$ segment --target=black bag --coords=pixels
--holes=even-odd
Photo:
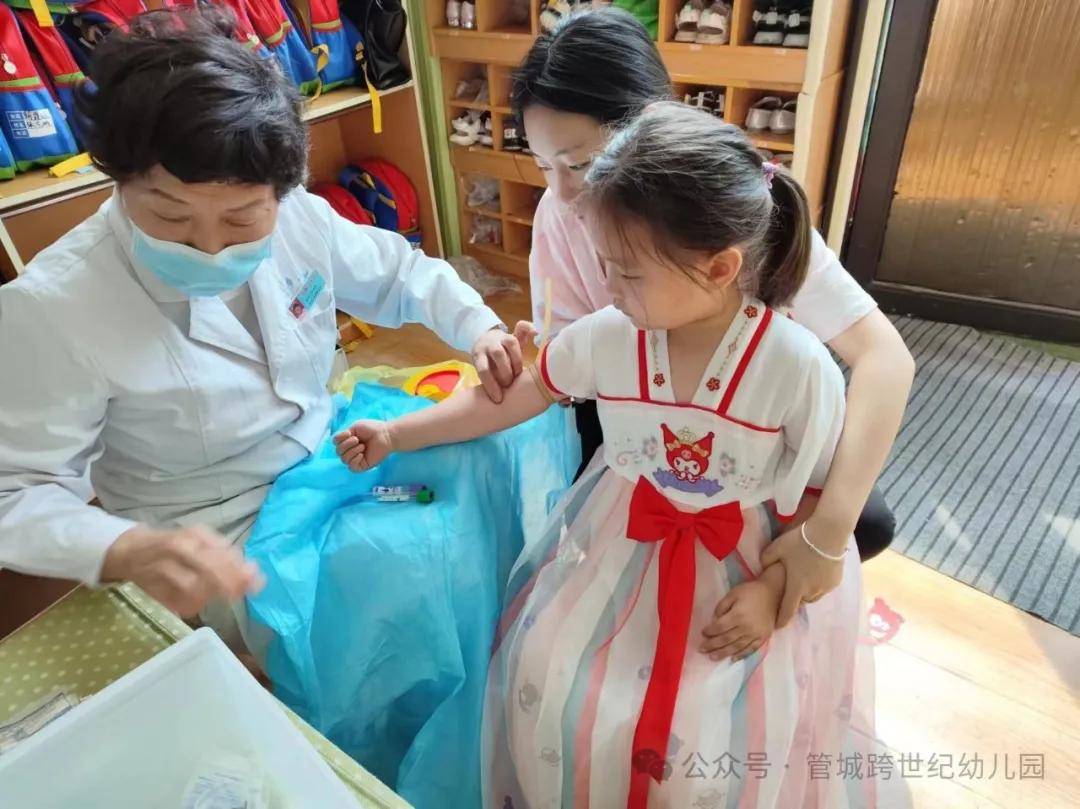
[[[377,90],[384,90],[408,81],[410,74],[398,55],[405,37],[407,18],[401,0],[343,0],[341,7],[343,13],[353,22],[363,38],[363,66],[368,80]]]

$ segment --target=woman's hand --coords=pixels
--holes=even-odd
[[[354,472],[361,472],[375,467],[394,451],[391,431],[388,422],[362,420],[356,422],[346,430],[340,432],[333,437],[337,453],[343,462]]]
[[[193,527],[170,530],[157,530],[141,525],[130,529],[119,536],[107,550],[101,572],[101,579],[104,583],[128,581],[133,582],[166,607],[183,617],[192,617],[202,611],[211,600],[218,599],[233,601],[260,590],[265,583],[256,566],[244,560],[243,555],[224,538],[207,528]]]
[[[777,619],[777,627],[782,628],[789,623],[802,603],[813,603],[840,585],[843,575],[843,562],[828,560],[811,549],[802,538],[800,527],[796,526],[789,529],[766,548],[762,555],[761,564],[766,567],[779,562],[783,564],[786,574],[785,588]],[[830,553],[840,554],[847,546],[851,531],[829,526],[827,522],[810,517],[805,523],[807,533],[818,548]]]
[[[517,337],[500,329],[493,329],[484,333],[475,343],[472,350],[472,359],[477,371],[482,385],[489,398],[496,403],[502,403],[504,390],[510,386],[523,370],[522,345]]]

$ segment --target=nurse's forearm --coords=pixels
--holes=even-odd
[[[817,536],[821,537],[820,548],[837,553],[845,546],[887,458],[899,429],[914,375],[914,362],[900,336],[881,312],[874,312],[829,344],[852,367],[844,427],[822,495],[812,518]]]
[[[481,387],[475,387],[451,397],[434,407],[405,416],[390,423],[388,427],[392,449],[396,452],[408,452],[431,446],[463,442],[506,429],[541,414],[552,402],[540,388],[530,373],[524,373],[506,390],[503,401],[498,404],[493,403]]]

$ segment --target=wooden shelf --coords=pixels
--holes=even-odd
[[[792,170],[806,188],[815,212],[820,209],[836,112],[835,97],[841,78],[852,0],[814,0],[814,26],[809,49],[752,45],[754,0],[733,0],[730,44],[714,45],[675,42],[676,16],[683,0],[659,0],[659,41],[656,45],[680,97],[692,87],[718,88],[725,93],[724,119],[742,127],[750,107],[765,96],[775,95],[785,100],[799,98],[797,132],[780,134],[765,130],[747,133],[756,148],[793,156]],[[533,188],[546,188],[545,178],[530,155],[502,151],[502,131],[512,115],[509,105],[512,72],[529,50],[539,30],[536,20],[541,0],[530,0],[531,33],[524,26],[506,27],[511,0],[485,0],[477,6],[478,31],[446,28],[444,0],[427,0],[426,9],[431,31],[432,53],[441,63],[445,88],[455,86],[453,82],[467,71],[487,71],[495,148],[450,146],[450,160],[456,175],[485,175],[502,181],[499,221],[503,223],[503,246],[465,245],[464,250],[498,272],[525,277],[536,203]],[[460,200],[458,209],[465,221],[475,215],[494,216],[494,212],[469,209]],[[451,118],[464,106],[444,98],[446,112]],[[462,235],[467,242],[469,226],[463,225]]]
[[[502,214],[500,210],[491,208],[466,206],[465,209],[470,213],[477,216],[481,216],[493,219],[502,219]]]
[[[304,121],[312,123],[348,113],[357,108],[362,107],[370,103],[371,97],[367,90],[354,86],[335,89],[308,102],[303,115]],[[382,97],[414,87],[414,81],[410,80],[404,83],[380,92],[380,97]]]
[[[489,104],[482,102],[459,100],[450,100],[449,105],[451,108],[468,110],[485,111],[489,111],[492,109]]]
[[[797,91],[801,86],[806,67],[807,53],[805,49],[762,47],[758,46],[706,45],[691,43],[666,42],[659,45],[661,55],[674,81],[707,84],[758,83],[780,88],[786,85]]]
[[[36,202],[61,196],[75,192],[84,193],[111,185],[111,179],[96,169],[92,168],[86,171],[73,173],[61,178],[52,177],[45,168],[19,174],[13,179],[0,183],[0,214],[30,205]]]
[[[770,150],[776,152],[793,152],[795,138],[794,133],[779,134],[768,130],[746,131],[751,141],[756,147]]]
[[[516,32],[483,32],[449,28],[434,28],[432,32],[435,55],[440,58],[460,61],[494,63],[512,66],[516,66],[526,54],[534,39],[530,33]]]
[[[471,255],[492,271],[503,274],[525,279],[529,277],[528,257],[509,253],[503,250],[500,246],[481,244],[465,244],[462,249],[467,255]]]
[[[480,174],[530,185],[541,188],[546,187],[546,183],[533,158],[529,155],[494,150],[488,147],[469,147],[450,145],[451,160],[456,170],[461,173]]]
[[[61,178],[52,177],[45,168],[19,174],[11,180],[0,182],[0,214],[77,192],[81,194],[109,186],[113,182],[110,178],[96,169],[73,173]],[[370,103],[371,97],[368,92],[357,87],[344,87],[332,91],[309,102],[303,116],[305,121],[314,123],[347,114]],[[386,96],[413,87],[412,80],[382,92],[379,96]]]

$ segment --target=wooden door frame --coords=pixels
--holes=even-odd
[[[908,129],[928,47],[938,0],[894,0],[890,16],[859,182],[842,253],[844,265],[859,282],[869,290],[884,310],[1060,342],[1080,343],[1080,312],[1033,304],[969,296],[875,279],[885,240],[885,234]]]

